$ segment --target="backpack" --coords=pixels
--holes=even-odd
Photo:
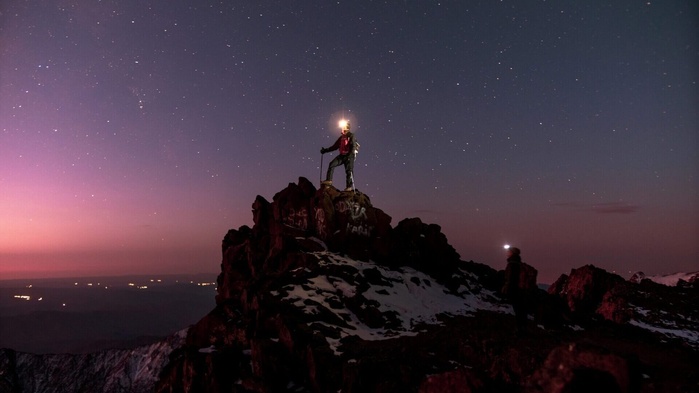
[[[520,265],[519,279],[518,286],[520,290],[533,290],[537,288],[537,277],[538,271],[533,267],[527,264],[522,262]]]

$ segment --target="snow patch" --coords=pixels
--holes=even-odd
[[[204,353],[213,353],[217,351],[213,345],[210,346],[205,348],[198,349],[200,350],[197,352]]]
[[[680,272],[672,274],[664,275],[650,276],[646,276],[640,272],[633,275],[640,279],[649,279],[654,282],[660,284],[668,286],[677,286],[680,280],[687,282],[691,282],[695,280],[699,279],[699,272]]]
[[[699,333],[695,331],[684,329],[673,329],[657,327],[641,321],[635,320],[631,320],[629,323],[634,326],[635,326],[654,332],[666,335],[667,336],[673,336],[676,338],[680,338],[694,346],[699,346]]]
[[[357,295],[357,287],[340,277],[322,274],[308,279],[305,283],[297,285],[288,285],[284,288],[289,293],[283,299],[302,309],[309,315],[320,314],[319,306],[335,314],[341,320],[346,322],[345,326],[332,325],[321,321],[312,322],[339,331],[340,338],[326,337],[327,342],[336,354],[340,353],[338,349],[342,338],[352,336],[367,340],[383,340],[401,336],[413,336],[419,333],[413,329],[420,324],[439,324],[438,315],[469,315],[478,310],[486,310],[511,314],[511,307],[486,300],[495,298],[493,292],[483,290],[477,294],[470,292],[469,287],[480,287],[480,285],[470,282],[460,287],[457,294],[452,293],[429,276],[410,267],[392,270],[370,262],[362,262],[324,251],[313,253],[320,258],[319,266],[342,265],[350,267],[364,277],[366,270],[379,271],[383,284],[370,287],[361,294],[370,302],[375,301],[381,313],[394,315],[400,324],[391,328],[371,328],[363,322],[350,310],[343,306],[342,298],[351,298]]]

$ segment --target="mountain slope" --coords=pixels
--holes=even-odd
[[[170,353],[183,345],[186,334],[186,329],[162,341],[130,350],[109,350],[86,354],[34,354],[17,352],[7,349],[0,349],[0,392],[34,392],[49,393],[80,392],[127,392],[131,393],[150,392],[158,379],[160,371],[168,363]]]
[[[690,273],[682,272],[665,275],[647,276],[642,272],[638,272],[633,274],[629,281],[639,283],[644,280],[649,280],[656,283],[668,286],[687,285],[691,285],[698,281],[699,281],[699,272],[688,272]]]
[[[392,228],[390,217],[374,206],[366,195],[328,188],[317,189],[303,177],[275,195],[271,203],[259,195],[253,204],[254,226],[228,231],[222,242],[222,260],[214,309],[194,325],[166,342],[129,351],[109,351],[85,355],[33,355],[0,350],[0,392],[102,391],[107,392],[417,392],[564,392],[587,391],[614,392],[691,392],[699,385],[699,334],[697,330],[699,287],[695,284],[670,287],[644,280],[637,284],[588,264],[563,275],[546,291],[535,289],[521,292],[527,301],[529,320],[525,329],[516,329],[511,306],[499,295],[504,282],[503,272],[460,258],[436,224],[425,224],[418,218],[405,219]]]
[[[593,267],[578,269],[544,292],[531,293],[530,324],[524,332],[515,331],[511,307],[500,299],[501,273],[481,264],[462,261],[436,225],[428,225],[413,217],[390,227],[391,218],[373,206],[365,194],[340,192],[332,187],[318,190],[304,178],[275,195],[272,203],[259,196],[253,204],[254,228],[244,227],[229,231],[222,244],[223,255],[216,308],[190,329],[185,347],[175,352],[156,389],[160,392],[197,391],[253,392],[504,392],[513,391],[551,392],[581,388],[623,392],[682,391],[699,383],[693,364],[698,360],[692,339],[671,339],[634,322],[644,318],[630,302],[640,287],[622,287],[622,278]],[[696,298],[694,291],[667,295]],[[692,321],[693,312],[684,319]]]

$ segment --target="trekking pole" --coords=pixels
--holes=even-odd
[[[350,173],[350,177],[352,182],[352,189],[354,194],[356,194],[356,189],[355,182],[353,176],[353,169]],[[357,152],[355,149],[354,152],[352,154],[354,155],[353,160],[353,161],[356,160]]]
[[[322,152],[321,154],[321,158],[319,178],[319,184],[323,183],[322,182],[322,178],[323,162],[323,158],[324,154]]]

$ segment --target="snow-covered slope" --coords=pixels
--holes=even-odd
[[[440,324],[438,316],[471,315],[474,311],[485,310],[512,314],[512,307],[503,303],[496,294],[482,287],[469,272],[461,269],[455,278],[463,284],[451,291],[426,274],[409,267],[392,269],[370,262],[358,261],[325,251],[312,253],[321,261],[316,271],[295,272],[300,279],[295,284],[284,286],[281,291],[272,293],[283,302],[290,303],[299,308],[308,316],[322,315],[325,327],[337,320],[333,327],[340,332],[340,339],[325,336],[331,347],[337,354],[340,340],[351,335],[366,340],[383,340],[403,336],[415,336],[420,325]],[[357,311],[349,308],[350,299],[362,298],[360,310],[373,309],[372,313],[377,319],[376,324],[371,324],[371,318],[358,315]],[[328,314],[334,314],[334,318],[328,318]]]
[[[152,391],[164,366],[168,363],[170,353],[184,344],[187,330],[185,329],[162,341],[130,350],[111,350],[87,354],[40,354],[18,353],[8,349],[0,350],[0,374],[3,378],[0,382],[0,391],[17,392],[61,393],[70,392],[121,392],[135,393]]]
[[[664,275],[647,276],[642,272],[638,272],[633,275],[629,280],[633,282],[639,283],[644,279],[648,279],[656,283],[668,286],[676,286],[681,281],[692,283],[699,279],[699,271],[697,272],[680,272],[672,274]]]

